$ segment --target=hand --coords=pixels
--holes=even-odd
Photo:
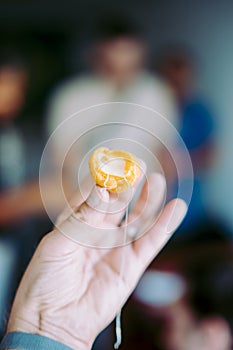
[[[166,205],[154,226],[142,237],[123,247],[119,247],[106,249],[86,247],[71,240],[62,234],[56,229],[44,237],[37,249],[22,280],[14,302],[8,326],[8,332],[18,331],[43,335],[64,343],[72,348],[83,350],[90,349],[96,337],[112,320],[131,294],[143,272],[165,244],[181,221],[186,211],[186,205],[182,200],[176,199]],[[129,222],[145,207],[141,220],[148,220],[157,213],[165,190],[165,182],[161,175],[152,173],[144,186],[140,196],[130,214]],[[74,198],[76,216],[87,222],[98,226],[109,227],[117,227],[122,217],[122,213],[112,215],[101,213],[89,206],[90,200],[94,196],[92,192],[87,201],[82,204],[80,193]],[[66,210],[59,219],[59,227],[79,233],[81,225],[79,220],[74,220]],[[96,187],[95,191],[105,203],[111,200],[111,194]],[[121,278],[119,277],[123,253],[126,261]]]

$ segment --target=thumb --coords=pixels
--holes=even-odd
[[[93,186],[93,182],[82,194],[79,189],[71,199],[67,205],[57,218],[55,225],[55,227],[59,228],[63,222],[64,222],[74,215],[81,220],[89,222],[92,218],[92,214],[96,219],[96,211],[101,214],[103,219],[104,217],[103,213],[107,211],[107,209],[109,198],[109,193],[105,189],[98,186]],[[85,194],[87,199],[84,201]]]
[[[97,227],[102,227],[106,214],[108,210],[109,200],[109,192],[104,188],[95,185],[86,201],[79,206],[74,212],[75,216],[80,220],[89,224],[92,226]]]
[[[102,242],[105,242],[106,236],[108,236],[109,231],[105,229],[110,228],[110,225],[106,222],[105,218],[107,211],[109,200],[109,194],[107,190],[95,185],[86,201],[82,203],[79,207],[73,207],[71,215],[65,220],[61,223],[57,225],[57,229],[65,236],[78,243],[90,246],[102,246]]]

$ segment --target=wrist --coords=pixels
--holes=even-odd
[[[49,338],[53,340],[61,343],[73,349],[84,350],[90,350],[94,341],[94,339],[84,337],[83,333],[81,338],[78,334],[73,334],[72,329],[68,329],[64,318],[63,322],[65,327],[58,326],[56,324],[49,322],[45,321],[41,315],[39,315],[37,322],[26,320],[25,317],[18,316],[12,317],[11,315],[7,329],[7,333],[19,332],[38,335]]]
[[[57,341],[61,342],[70,347],[73,349],[84,350],[90,350],[94,341],[94,338],[92,341],[90,337],[85,336],[85,333],[81,332],[75,334],[74,329],[76,329],[77,328],[73,325],[68,325],[67,326],[65,317],[59,325],[55,324],[54,323],[44,319],[41,317],[40,327],[39,332],[40,335],[48,337]],[[63,325],[61,327],[61,324],[65,324]]]

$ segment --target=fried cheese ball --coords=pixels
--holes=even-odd
[[[111,150],[105,147],[101,147],[94,150],[89,159],[89,164],[90,172],[93,178],[97,185],[101,187],[105,188],[110,192],[116,193],[120,193],[126,191],[129,187],[134,185],[140,175],[140,170],[139,161],[136,156],[128,152],[121,150]]]

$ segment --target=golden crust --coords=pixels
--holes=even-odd
[[[130,153],[122,150],[111,150],[104,147],[100,147],[93,152],[89,160],[89,164],[90,172],[96,184],[109,190],[109,192],[118,193],[122,192],[126,190],[136,182],[139,177],[140,173],[139,161],[138,161],[137,157]],[[122,170],[123,172],[123,176],[119,176],[115,174],[107,173],[101,168],[105,165],[116,159],[124,159],[124,166]]]

